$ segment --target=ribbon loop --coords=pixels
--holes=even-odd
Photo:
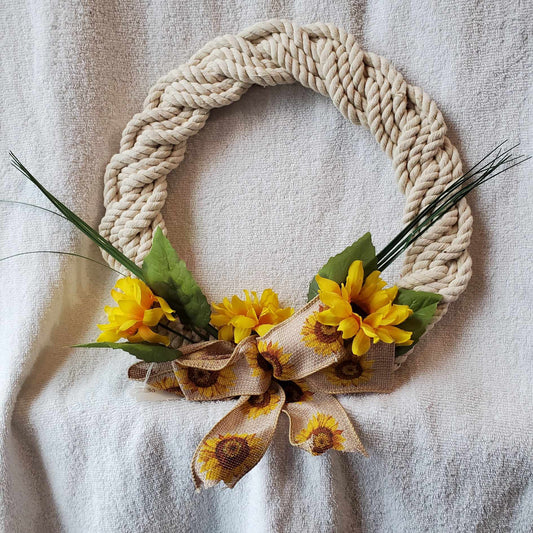
[[[195,452],[192,462],[192,472],[196,488],[213,486],[222,481],[231,488],[248,472],[256,465],[263,456],[272,440],[279,416],[285,401],[285,395],[282,388],[274,382],[261,396],[242,396],[233,409],[216,424],[201,441]]]
[[[217,341],[188,346],[189,350],[183,357],[172,362],[175,375],[184,394],[188,400],[199,401],[222,399],[244,395],[256,395],[264,393],[268,389],[271,377],[268,371],[256,368],[252,366],[253,357],[257,360],[257,349],[255,337],[248,337],[239,343],[236,347],[227,341]]]
[[[314,455],[319,455],[331,449],[347,452],[358,452],[368,456],[355,430],[344,409],[335,397],[325,393],[318,392],[313,394],[311,398],[301,402],[287,403],[283,410],[290,419],[289,439],[292,444]]]

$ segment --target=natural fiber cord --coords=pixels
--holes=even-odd
[[[360,49],[353,36],[330,24],[318,23],[301,27],[287,21],[275,20],[258,23],[235,36],[229,35],[217,38],[205,46],[187,62],[160,79],[151,89],[142,111],[134,116],[124,130],[119,153],[113,156],[106,169],[104,200],[106,210],[99,232],[139,265],[150,249],[156,226],[165,227],[161,212],[167,196],[166,176],[183,161],[188,139],[202,129],[211,109],[228,105],[238,100],[253,84],[268,86],[298,82],[323,95],[329,96],[335,105],[351,122],[369,127],[381,147],[392,160],[399,186],[406,199],[404,223],[408,222],[452,182],[463,174],[458,152],[446,135],[446,124],[434,101],[420,88],[409,85],[386,59]],[[468,251],[472,228],[472,215],[464,198],[413,245],[407,253],[399,286],[440,293],[443,298],[433,322],[442,317],[450,303],[464,291],[471,275],[471,261]],[[113,268],[122,268],[112,257],[105,258]]]

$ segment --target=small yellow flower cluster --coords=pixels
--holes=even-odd
[[[370,348],[371,340],[375,343],[382,341],[386,343],[394,343],[398,345],[410,345],[412,332],[406,331],[395,326],[402,323],[412,314],[412,310],[406,305],[393,304],[398,291],[396,286],[385,289],[386,283],[379,277],[380,271],[374,271],[364,279],[363,263],[358,260],[351,264],[345,284],[340,285],[333,281],[317,275],[316,279],[319,287],[319,298],[328,308],[319,313],[317,318],[320,323],[329,326],[335,326],[342,334],[343,339],[352,339],[352,352],[358,356],[365,354]]]
[[[266,289],[259,298],[256,292],[245,291],[245,301],[234,295],[231,300],[225,297],[222,303],[212,305],[213,311],[210,322],[219,329],[218,335],[219,339],[232,341],[238,343],[254,331],[261,336],[266,334],[273,326],[282,322],[291,316],[294,312],[294,308],[280,308],[277,294],[271,289]]]
[[[118,305],[118,307],[105,306],[105,310],[110,324],[98,324],[99,328],[102,332],[96,342],[115,342],[122,337],[133,343],[142,342],[169,344],[169,338],[154,332],[151,328],[155,326],[165,317],[170,321],[174,321],[173,310],[163,298],[154,295],[150,288],[141,280],[129,277],[119,279],[115,287],[120,290],[112,290],[111,295]]]

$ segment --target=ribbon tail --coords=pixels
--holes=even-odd
[[[289,439],[292,445],[300,448],[314,455],[319,455],[331,449],[347,452],[358,452],[368,457],[368,455],[356,431],[345,410],[335,397],[325,393],[317,392],[312,394],[312,398],[299,402],[287,403],[283,409],[289,418]]]
[[[268,390],[261,395],[253,396],[242,396],[232,410],[226,415],[207,433],[198,446],[193,457],[191,467],[194,482],[197,489],[206,488],[213,486],[222,481],[230,488],[234,487],[236,483],[258,463],[265,453],[273,437],[280,413],[285,402],[285,393],[277,383],[272,383]]]

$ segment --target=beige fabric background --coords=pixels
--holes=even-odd
[[[530,531],[532,523],[533,382],[530,295],[532,168],[530,163],[471,195],[475,227],[471,250],[475,268],[469,289],[418,348],[412,359],[400,370],[393,394],[340,398],[356,426],[371,458],[332,453],[317,459],[289,446],[285,418],[265,459],[232,491],[216,489],[196,495],[188,467],[197,442],[233,403],[191,404],[180,400],[145,404],[134,399],[125,372],[134,359],[126,354],[72,350],[67,346],[94,339],[114,277],[104,269],[70,257],[30,256],[0,264],[3,304],[0,319],[0,524],[4,531],[421,531]],[[233,33],[259,20],[281,16],[299,22],[330,21],[351,31],[365,48],[388,57],[410,82],[422,86],[439,104],[466,165],[473,163],[502,139],[521,140],[523,152],[531,153],[531,9],[527,2],[413,1],[280,1],[242,2],[184,1],[5,1],[1,8],[0,197],[47,204],[8,164],[9,148],[67,204],[95,226],[103,213],[101,200],[103,168],[118,147],[121,131],[157,78],[185,60],[206,41],[222,33]],[[370,228],[380,248],[399,230],[402,207],[390,163],[367,132],[346,122],[328,100],[297,86],[250,90],[240,103],[214,112],[205,129],[190,142],[187,159],[172,176],[165,215],[171,239],[212,300],[245,288],[275,288],[285,304],[304,304],[308,281],[325,260]],[[0,258],[22,250],[57,249],[99,256],[98,251],[62,220],[27,208],[0,206]],[[387,273],[393,281],[400,265]]]

